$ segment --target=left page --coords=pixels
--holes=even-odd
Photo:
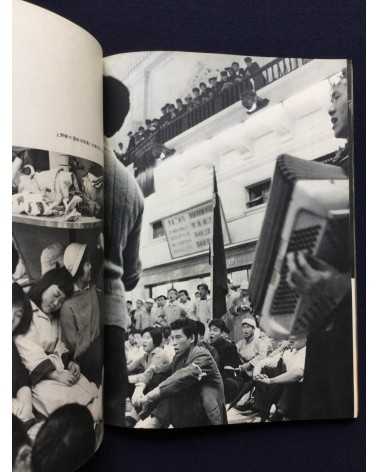
[[[103,223],[103,167],[102,50],[96,40],[84,30],[61,17],[22,1],[15,1],[13,11],[13,80],[12,193],[12,411],[14,468],[31,465],[33,470],[75,470],[89,459],[101,442],[103,434],[102,403],[103,377],[102,303]]]

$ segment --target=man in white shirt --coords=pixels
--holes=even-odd
[[[186,318],[186,313],[177,300],[178,293],[176,289],[172,287],[168,290],[167,294],[168,298],[168,302],[165,307],[164,310],[165,315],[168,325],[180,318]]]
[[[180,306],[184,309],[186,313],[188,318],[195,320],[194,313],[194,306],[192,301],[191,301],[187,290],[183,289],[178,292],[178,301]]]
[[[212,318],[212,301],[209,297],[210,291],[206,283],[200,283],[197,287],[200,296],[198,300],[195,302],[194,307],[193,313],[195,319],[202,322],[207,327]]]

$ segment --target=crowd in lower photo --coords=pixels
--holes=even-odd
[[[101,327],[100,299],[93,275],[96,271],[96,258],[85,244],[73,243],[66,245],[56,242],[45,247],[40,256],[41,276],[39,280],[25,285],[24,278],[18,278],[22,261],[17,250],[13,245],[12,326],[12,410],[13,432],[13,458],[14,470],[30,470],[26,464],[31,462],[33,471],[62,470],[74,470],[92,454],[102,438],[102,425],[103,353]]]
[[[126,405],[126,424],[130,427],[143,428],[182,427],[243,422],[257,422],[299,418],[298,390],[303,379],[307,338],[296,338],[280,341],[269,338],[259,327],[259,319],[254,313],[249,300],[247,283],[235,288],[229,279],[229,292],[227,296],[227,312],[221,319],[212,319],[212,302],[207,284],[199,284],[192,300],[187,290],[169,289],[167,295],[161,294],[154,299],[136,300],[135,307],[129,299],[128,304],[129,313],[127,339],[125,345],[128,375],[128,399]]]

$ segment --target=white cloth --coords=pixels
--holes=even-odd
[[[33,318],[28,332],[24,335],[20,335],[15,338],[15,343],[18,349],[22,361],[29,372],[30,373],[44,361],[48,359],[53,363],[57,371],[64,371],[64,365],[62,359],[62,355],[68,351],[61,337],[61,328],[58,318],[51,319],[34,305]],[[98,396],[98,391],[95,384],[89,382],[85,376],[81,375],[79,381],[72,386],[68,386],[54,380],[46,379],[42,380],[32,387],[32,397],[33,407],[42,414],[46,416],[50,415],[54,410],[68,403],[77,403],[82,405],[89,406]]]

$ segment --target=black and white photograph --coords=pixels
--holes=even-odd
[[[133,261],[133,282],[125,285],[127,309],[125,355],[122,364],[123,381],[118,383],[120,402],[127,398],[116,423],[135,428],[173,428],[310,419],[354,418],[358,415],[356,390],[355,341],[356,312],[353,308],[354,260],[352,190],[352,63],[342,59],[319,59],[263,57],[164,51],[121,54],[105,58],[104,81],[105,129],[108,115],[114,126],[106,135],[107,163],[116,159],[140,187],[128,202],[134,224],[127,230],[134,243],[126,246],[123,260]]]
[[[102,263],[103,259],[103,170],[100,165],[85,159],[42,150],[14,146],[12,150],[12,341],[12,417],[14,448],[23,441],[33,449],[33,470],[50,470],[51,461],[63,461],[65,470],[73,470],[91,456],[101,441],[103,432],[103,332],[102,300],[103,296]]]

